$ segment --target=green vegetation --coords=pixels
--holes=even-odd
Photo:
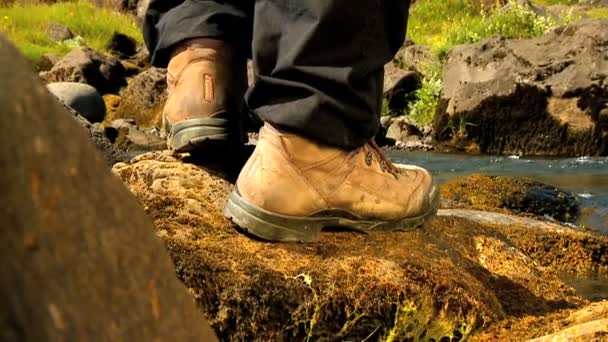
[[[411,118],[420,124],[427,125],[431,123],[435,114],[437,104],[442,90],[443,84],[441,76],[441,65],[438,61],[427,66],[422,71],[425,76],[422,80],[421,88],[415,92],[417,101],[411,102],[407,110]]]
[[[538,1],[534,1],[534,4],[545,6],[560,5],[576,5],[578,2],[578,0],[536,0]]]
[[[508,10],[501,10],[499,4],[488,10],[480,9],[469,0],[452,0],[438,1],[428,0],[417,2],[411,9],[408,36],[418,44],[431,46],[439,57],[443,56],[448,50],[457,45],[476,42],[489,37],[498,35],[508,38],[529,38],[539,36],[549,28],[574,21],[579,18],[572,13],[567,13],[560,18],[544,17],[538,16],[530,10],[512,1]]]
[[[17,4],[4,8],[0,8],[0,32],[6,35],[30,61],[37,62],[44,53],[56,53],[63,54],[80,45],[84,44],[99,50],[104,50],[106,44],[109,40],[113,32],[117,31],[135,38],[138,42],[142,42],[141,32],[135,21],[130,17],[111,10],[97,7],[88,2],[80,1],[76,2],[63,2],[51,5],[43,4]],[[77,38],[62,42],[55,42],[48,36],[46,28],[50,22],[60,23],[68,27]]]

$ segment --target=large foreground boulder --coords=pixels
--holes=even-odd
[[[2,112],[0,119],[2,151],[0,155],[0,218],[3,225],[0,233],[0,341],[214,341],[215,337],[183,286],[175,277],[175,271],[163,245],[155,235],[152,224],[137,201],[104,164],[83,129],[50,95],[34,74],[29,65],[4,38],[0,37],[0,105]]]
[[[434,123],[435,139],[452,147],[467,150],[478,150],[483,153],[565,156],[594,155],[608,155],[608,53],[608,20],[595,20],[555,28],[542,37],[537,39],[511,40],[493,38],[474,44],[455,48],[448,54],[443,73],[444,87],[440,104]]]
[[[555,275],[559,270],[608,274],[608,261],[603,255],[608,247],[608,239],[554,224],[514,216],[468,211],[446,211],[422,229],[386,234],[369,235],[347,232],[324,232],[319,242],[308,244],[269,243],[255,240],[241,233],[223,216],[221,211],[233,186],[209,169],[186,162],[166,152],[152,152],[114,166],[114,172],[122,178],[144,206],[156,225],[157,233],[165,242],[175,263],[179,277],[188,286],[221,340],[247,340],[253,336],[260,340],[343,340],[394,341],[413,340],[458,341],[506,320],[529,316],[543,316],[559,310],[579,308],[587,303]],[[555,246],[555,251],[546,251],[547,246]]]

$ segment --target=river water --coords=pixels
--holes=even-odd
[[[469,155],[421,152],[387,151],[389,158],[395,162],[418,165],[426,168],[433,174],[439,183],[443,183],[452,179],[474,173],[528,177],[573,193],[579,198],[583,214],[578,223],[594,229],[608,235],[608,158],[576,158],[564,159],[534,158],[511,156],[473,156]],[[576,290],[577,294],[592,301],[599,301],[608,299],[608,276],[579,277],[563,274],[562,279]]]
[[[394,162],[412,164],[427,168],[436,178],[440,184],[452,179],[474,173],[517,176],[522,176],[531,178],[573,193],[578,196],[584,214],[580,218],[579,223],[608,235],[608,157],[592,158],[588,157],[561,159],[520,157],[516,156],[485,156],[424,152],[387,151],[388,155]]]

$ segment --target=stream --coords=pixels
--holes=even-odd
[[[528,177],[573,193],[579,198],[583,214],[577,223],[596,230],[608,235],[608,157],[594,158],[587,157],[562,159],[533,158],[512,156],[476,156],[457,154],[419,152],[387,151],[389,158],[398,163],[414,164],[428,169],[434,176],[440,184],[456,178],[475,173]]]
[[[588,157],[560,159],[548,158],[536,158],[512,156],[476,156],[462,154],[396,151],[387,151],[388,157],[396,163],[414,164],[428,169],[434,176],[440,184],[459,177],[474,173],[528,177],[533,179],[571,192],[579,198],[583,215],[579,219],[578,224],[594,229],[608,235],[608,157],[592,158]],[[604,276],[594,277],[574,277],[570,275],[562,275],[562,279],[576,290],[577,294],[592,301],[608,300],[608,277]]]

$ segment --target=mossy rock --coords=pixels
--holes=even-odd
[[[207,169],[184,162],[166,153],[155,152],[142,155],[129,162],[115,165],[114,170],[140,200],[156,225],[157,233],[164,241],[173,259],[178,276],[188,287],[222,340],[244,340],[254,338],[261,340],[357,340],[391,341],[414,340],[460,340],[505,319],[530,315],[542,315],[562,309],[577,308],[586,303],[548,269],[543,268],[520,250],[499,229],[463,218],[438,216],[423,229],[373,235],[345,232],[323,232],[320,242],[308,244],[264,243],[243,235],[220,213],[233,186]]]
[[[578,200],[574,194],[528,178],[520,177],[475,174],[453,180],[441,186],[441,195],[444,208],[460,208],[495,211],[519,214],[528,214],[540,216],[550,216],[562,222],[574,222],[578,217],[580,210]]]

